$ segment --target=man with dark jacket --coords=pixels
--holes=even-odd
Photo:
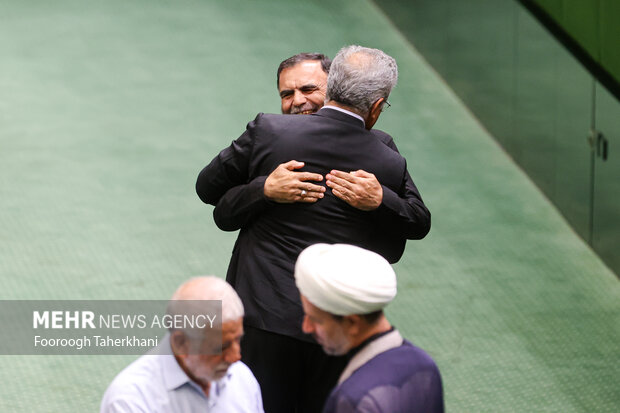
[[[402,255],[407,239],[422,239],[430,230],[430,213],[426,207],[413,180],[407,172],[404,192],[395,196],[371,174],[360,170],[354,172],[336,171],[326,177],[326,185],[332,188],[333,194],[356,208],[366,210],[380,208],[392,217],[390,227],[383,225],[373,229],[374,250],[380,253],[390,262],[397,262]],[[295,202],[313,203],[322,198],[325,187],[313,184],[313,180],[322,179],[321,175],[296,171],[304,166],[303,162],[291,160],[280,165],[266,177],[261,175],[248,183],[229,189],[218,202],[213,212],[215,222],[219,228],[225,231],[235,231],[247,225],[274,202],[286,203]],[[299,53],[281,62],[277,71],[277,86],[281,101],[282,114],[314,114],[324,105],[327,86],[327,78],[332,61],[325,55],[318,53]],[[387,146],[399,152],[391,136],[380,130],[372,129],[371,133]],[[303,182],[309,182],[307,193],[302,198],[296,189]]]
[[[252,184],[265,188],[267,178],[280,164],[295,160],[303,161],[302,173],[310,174],[316,182],[300,181],[291,189],[299,201],[312,192],[320,192],[316,202],[272,203],[241,228],[226,277],[239,293],[246,308],[246,333],[243,344],[244,361],[248,364],[261,384],[266,411],[271,413],[300,411],[315,412],[320,410],[332,384],[326,377],[336,377],[343,365],[342,361],[326,361],[318,354],[321,350],[300,328],[303,313],[293,278],[293,266],[298,254],[306,247],[317,242],[350,243],[376,250],[375,228],[384,228],[387,232],[398,225],[398,218],[382,204],[406,192],[406,161],[369,132],[377,120],[397,77],[397,68],[394,60],[379,50],[350,46],[340,51],[334,60],[328,79],[326,105],[315,114],[305,116],[259,115],[249,124],[245,132],[201,171],[196,186],[198,195],[206,203],[215,205],[227,191],[240,185]],[[323,185],[323,177],[346,187],[346,179],[339,180],[338,171],[363,171],[379,181],[382,201],[372,209],[358,209],[346,202],[336,187]],[[400,257],[401,251],[376,251]],[[425,230],[420,238],[427,233],[430,222],[426,215]]]

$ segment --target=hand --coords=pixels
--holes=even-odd
[[[304,163],[293,160],[279,165],[267,178],[264,185],[264,193],[267,198],[278,203],[291,203],[298,202],[313,203],[324,197],[325,187],[313,184],[307,181],[323,181],[323,176],[319,174],[307,172],[299,172],[294,170],[304,167]]]
[[[374,210],[380,206],[383,198],[383,190],[381,185],[376,178],[375,175],[362,170],[359,170],[348,173],[336,170],[332,170],[326,177],[326,183],[332,190],[333,194],[355,208],[366,211]]]

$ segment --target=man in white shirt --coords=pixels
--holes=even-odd
[[[225,281],[216,277],[198,277],[189,280],[180,286],[173,296],[171,303],[181,300],[222,300],[221,342],[214,343],[213,337],[220,337],[218,332],[205,328],[197,334],[192,330],[173,329],[163,338],[161,344],[134,362],[117,375],[104,394],[100,413],[141,412],[162,412],[264,413],[259,385],[249,368],[241,362],[240,341],[243,334],[243,321],[244,311],[242,303],[234,289]]]

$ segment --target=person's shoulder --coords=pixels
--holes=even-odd
[[[369,131],[381,141],[387,144],[388,142],[392,142],[393,138],[387,133],[381,130],[376,129],[372,129]]]
[[[397,152],[399,152],[397,147],[392,137],[387,133],[383,131],[376,129],[371,129],[371,133],[380,141],[388,147],[393,150]]]
[[[264,136],[268,138],[267,142],[285,132],[289,134],[300,129],[305,129],[307,124],[312,123],[310,120],[311,116],[305,115],[276,114],[266,113],[259,113],[252,121],[248,123],[247,129],[253,132],[258,137]]]
[[[349,379],[352,379],[350,385],[358,380],[376,385],[383,382],[399,382],[405,380],[412,375],[429,373],[434,375],[439,373],[438,367],[430,355],[420,348],[412,344],[408,341],[404,340],[402,345],[385,351],[375,356],[353,373]]]
[[[310,121],[311,116],[303,115],[279,114],[269,113],[264,113],[260,112],[255,118],[253,122],[261,126],[266,125],[276,125],[296,123],[302,123]]]
[[[426,351],[410,342],[410,341],[404,338],[402,346],[398,347],[397,349],[411,356],[419,359],[425,362],[428,362],[434,364],[434,362],[432,358]]]
[[[229,368],[229,372],[245,376],[249,375],[253,377],[253,374],[247,365],[241,361],[234,362],[236,363],[231,364]]]
[[[228,372],[232,380],[241,384],[252,387],[259,388],[258,382],[250,369],[246,364],[241,361],[237,361],[230,366]]]
[[[431,356],[424,350],[405,339],[402,345],[392,349],[382,354],[385,358],[393,358],[401,360],[401,362],[408,365],[414,371],[434,370],[438,371],[437,365]]]
[[[171,354],[148,353],[141,356],[130,364],[117,375],[115,379],[124,380],[131,380],[138,381],[146,376],[152,378],[156,375],[158,376],[161,374],[162,364],[166,359],[175,359]]]
[[[330,405],[337,406],[351,406],[351,410],[341,411],[398,412],[436,412],[443,411],[441,403],[435,401],[438,396],[441,400],[441,380],[437,366],[430,356],[420,348],[413,345],[405,340],[402,345],[382,352],[363,365],[346,380],[332,392]]]
[[[143,355],[120,372],[113,380],[106,390],[103,397],[101,407],[101,412],[115,411],[111,406],[125,406],[131,404],[142,404],[148,402],[142,399],[146,393],[145,389],[156,387],[161,379],[161,373],[157,358],[162,357],[172,357],[164,355]]]
[[[232,364],[228,370],[228,378],[221,396],[230,402],[236,405],[243,406],[243,411],[260,413],[264,413],[262,406],[262,398],[260,386],[255,377],[247,365],[239,361]]]
[[[384,162],[395,165],[398,165],[402,167],[406,167],[406,160],[399,151],[390,135],[380,130],[371,129],[369,132],[374,140],[374,150],[377,155],[383,158]]]

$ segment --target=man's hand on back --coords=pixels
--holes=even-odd
[[[333,194],[355,208],[366,211],[374,210],[380,206],[383,198],[383,190],[375,175],[362,170],[359,170],[348,173],[336,170],[332,170],[326,177],[326,183],[332,190]]]
[[[322,181],[323,176],[319,174],[307,172],[300,172],[295,170],[303,167],[305,163],[292,160],[278,166],[267,178],[264,185],[264,193],[267,198],[278,203],[290,203],[297,202],[314,203],[319,199],[323,198],[325,190],[323,186],[313,184],[308,181]]]

